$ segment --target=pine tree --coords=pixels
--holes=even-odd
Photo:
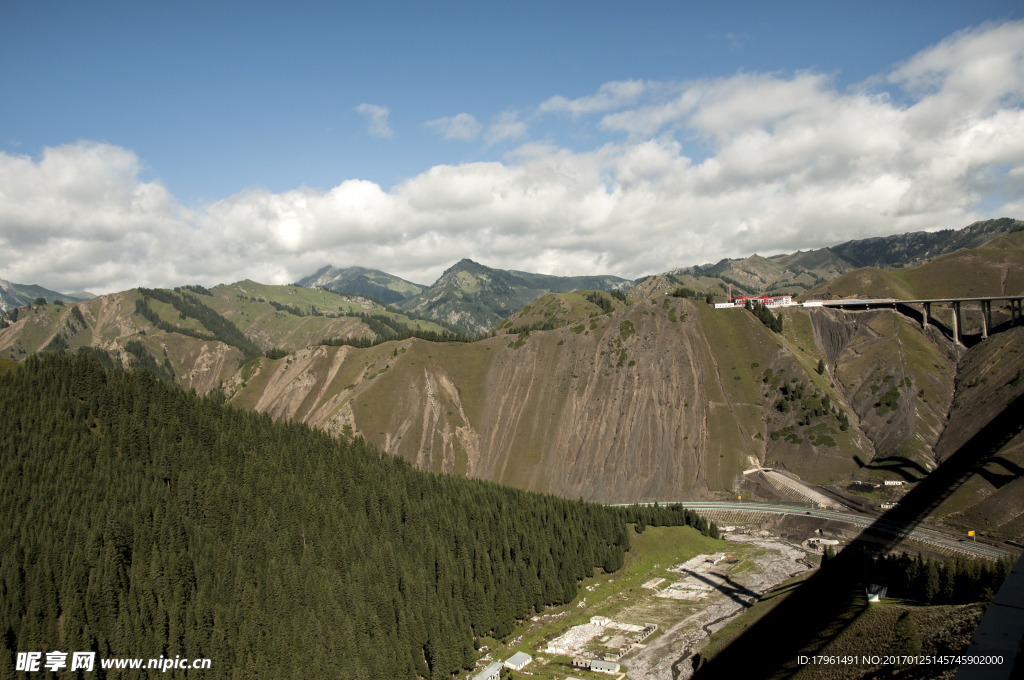
[[[941,583],[939,570],[935,560],[929,560],[924,568],[924,574],[922,594],[922,601],[926,604],[932,604],[936,599],[940,592]]]

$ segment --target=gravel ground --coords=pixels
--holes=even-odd
[[[726,625],[730,619],[746,610],[754,600],[754,594],[759,595],[789,578],[810,568],[808,564],[801,562],[807,555],[803,550],[776,539],[738,534],[730,534],[725,537],[728,541],[753,545],[766,549],[765,553],[752,559],[757,566],[736,576],[730,595],[716,589],[702,601],[703,609],[667,629],[637,653],[623,659],[629,680],[688,680],[692,675],[691,656],[697,652],[708,636]]]

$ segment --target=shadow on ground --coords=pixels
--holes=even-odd
[[[693,660],[697,680],[741,678],[746,680],[790,678],[803,668],[796,659],[800,655],[810,656],[819,653],[864,611],[863,598],[856,598],[853,584],[860,581],[871,554],[887,552],[896,546],[902,536],[891,536],[880,539],[894,522],[908,532],[918,525],[947,498],[988,463],[1002,461],[994,455],[1011,439],[1024,429],[1024,397],[1010,404],[905,496],[898,507],[883,514],[833,559],[828,569],[820,570],[792,592],[785,600],[747,629],[727,647],[707,661],[698,655]]]

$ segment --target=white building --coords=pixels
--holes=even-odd
[[[495,680],[499,677],[500,671],[502,667],[502,663],[498,662],[493,662],[483,669],[484,670],[473,678],[473,680]]]
[[[620,666],[618,663],[595,660],[591,662],[590,670],[610,674],[616,674],[620,672]]]
[[[906,484],[906,481],[894,480],[885,480],[885,486],[901,486]]]
[[[744,308],[748,300],[752,303],[759,303],[771,308],[794,306],[791,295],[772,296],[768,295],[760,295],[758,296],[740,296],[734,297],[731,301],[723,303],[715,303],[714,309],[729,308]]]
[[[504,666],[514,670],[520,670],[532,661],[532,657],[522,652],[518,652],[504,662]]]
[[[867,598],[869,603],[877,603],[887,598],[887,587],[876,584],[870,584],[866,589]]]

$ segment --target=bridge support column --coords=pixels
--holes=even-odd
[[[989,334],[989,330],[991,323],[991,301],[982,301],[981,306],[982,326],[982,338],[987,339]]]
[[[926,330],[929,324],[930,308],[930,303],[924,303],[923,305],[922,328]]]
[[[1016,301],[1011,301],[1011,309],[1012,325],[1016,326],[1020,324],[1022,315],[1022,303],[1021,299]]]
[[[960,323],[960,302],[954,301],[952,304],[952,332],[954,343],[958,345],[962,345],[960,338],[960,333],[959,329]]]

